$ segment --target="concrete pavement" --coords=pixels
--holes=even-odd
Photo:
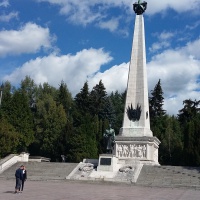
[[[14,194],[15,180],[6,180],[0,179],[0,200],[17,200],[15,199],[24,200],[95,200],[157,200],[200,200],[200,190],[187,189],[179,188],[174,189],[170,188],[153,188],[122,184],[116,184],[91,182],[61,181],[29,181],[25,182],[24,192],[21,194]]]

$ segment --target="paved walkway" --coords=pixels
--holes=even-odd
[[[15,180],[0,180],[0,200],[55,200],[200,200],[200,190],[184,189],[158,188],[141,187],[130,185],[119,184],[99,183],[76,182],[64,181],[29,181],[25,182],[24,191],[22,194],[14,194],[14,190]]]

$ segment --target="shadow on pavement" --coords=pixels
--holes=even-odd
[[[13,191],[7,191],[2,193],[11,193],[15,194],[15,192]]]

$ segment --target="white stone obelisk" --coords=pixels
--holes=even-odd
[[[148,92],[147,80],[146,65],[146,54],[145,41],[144,20],[143,15],[136,15],[134,33],[133,40],[131,57],[129,69],[129,74],[128,78],[127,91],[125,106],[124,115],[123,125],[120,131],[120,135],[125,136],[132,137],[149,136],[153,136],[150,127],[149,113]],[[138,105],[141,109],[140,119],[134,121],[129,119],[127,113],[129,108],[135,109],[135,113]]]
[[[115,144],[114,154],[119,160],[123,160],[129,162],[132,160],[137,160],[142,162],[146,164],[150,164],[159,165],[158,160],[158,149],[160,142],[156,137],[153,137],[153,133],[150,129],[149,106],[148,99],[148,86],[147,82],[146,61],[145,35],[144,24],[144,20],[143,13],[146,9],[147,3],[145,2],[141,3],[139,2],[134,4],[134,10],[136,14],[134,31],[130,64],[129,69],[128,79],[127,86],[127,90],[124,113],[123,125],[115,139],[116,143]]]

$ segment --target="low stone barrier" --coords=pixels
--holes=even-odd
[[[7,169],[13,165],[18,162],[28,162],[29,158],[29,154],[24,152],[22,152],[22,153],[18,155],[19,154],[11,154],[4,158],[0,160],[0,174]]]

